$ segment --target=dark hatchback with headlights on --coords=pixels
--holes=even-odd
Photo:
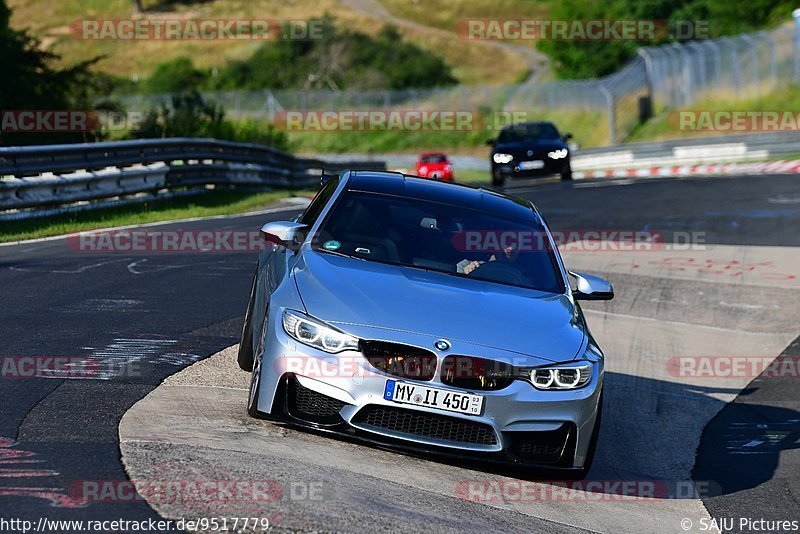
[[[555,125],[549,122],[528,122],[511,125],[503,129],[496,140],[491,140],[487,143],[493,147],[491,155],[492,182],[493,186],[503,186],[507,179],[518,178],[529,178],[557,174],[564,180],[572,180],[572,173],[570,159],[570,149],[566,142],[572,137],[570,133],[560,134]]]

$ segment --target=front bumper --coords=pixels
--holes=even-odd
[[[544,162],[543,167],[538,169],[520,169],[519,165],[520,161],[516,161],[506,164],[502,164],[492,163],[492,172],[494,177],[513,178],[531,178],[558,174],[568,169],[570,164],[569,158],[555,160],[545,157],[542,161]]]
[[[518,380],[498,391],[465,390],[446,385],[439,381],[440,358],[433,380],[417,380],[389,375],[375,368],[357,350],[332,355],[298,343],[285,334],[279,321],[269,321],[261,370],[258,411],[295,425],[338,434],[403,450],[420,451],[445,456],[467,457],[482,461],[561,469],[580,469],[584,464],[595,424],[603,377],[602,360],[595,365],[590,383],[580,389],[561,391],[539,391],[526,381]],[[388,401],[382,396],[388,379],[399,380],[455,391],[466,391],[485,396],[482,414],[474,416]],[[463,354],[456,342],[449,352]]]
[[[423,170],[418,168],[415,171],[417,176],[424,178],[436,179],[442,181],[449,182],[453,181],[453,171],[445,169],[427,169]]]

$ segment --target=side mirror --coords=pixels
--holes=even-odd
[[[592,275],[570,271],[569,274],[576,279],[576,289],[573,293],[575,300],[610,300],[614,298],[614,293],[612,285],[607,281],[601,278]]]
[[[486,141],[486,145],[492,147],[494,147],[496,143],[496,140],[494,139],[489,139]]]
[[[299,231],[307,226],[296,222],[282,221],[267,222],[261,229],[260,233],[263,239],[267,242],[293,249],[298,245],[298,237],[300,237]]]
[[[562,138],[565,142],[566,141],[573,138],[573,136],[571,133],[565,132],[564,134],[563,132]]]

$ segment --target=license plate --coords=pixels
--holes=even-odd
[[[384,398],[394,402],[422,406],[471,415],[480,415],[484,398],[478,395],[425,386],[392,380],[387,380],[384,394]]]
[[[519,163],[519,169],[522,170],[540,169],[544,167],[544,161],[540,160],[534,160],[532,161],[524,161]]]

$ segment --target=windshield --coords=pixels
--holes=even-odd
[[[498,140],[499,143],[503,143],[532,140],[537,140],[542,139],[551,140],[560,138],[558,131],[551,123],[526,123],[514,125],[501,131]]]
[[[426,155],[421,157],[421,161],[424,163],[443,163],[447,162],[446,156],[442,154],[432,154]]]
[[[334,207],[312,240],[312,248],[317,251],[349,256],[365,260],[430,270],[457,276],[556,293],[563,292],[565,287],[556,259],[538,216],[531,209],[529,221],[505,219],[502,214],[485,212],[442,203],[375,193],[348,192]]]

